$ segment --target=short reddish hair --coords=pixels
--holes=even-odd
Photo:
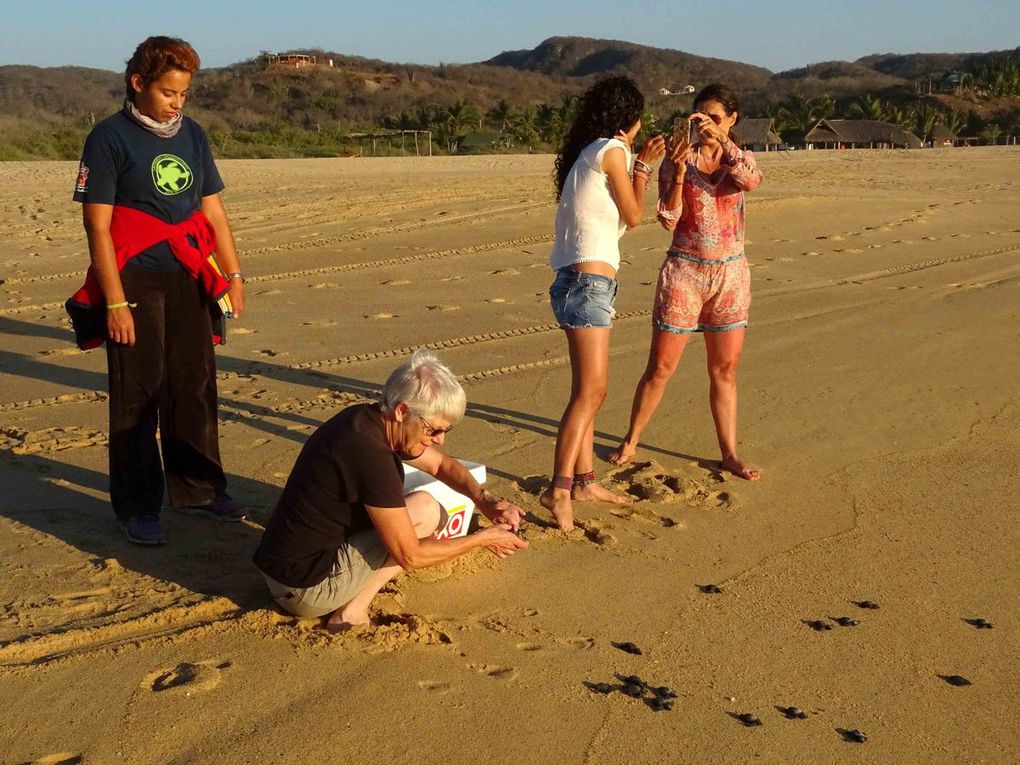
[[[135,92],[131,83],[132,75],[139,74],[145,86],[156,80],[168,71],[175,69],[194,74],[200,67],[200,58],[191,45],[182,39],[162,36],[153,36],[148,38],[137,47],[127,65],[125,74],[126,92],[127,98],[133,102]]]

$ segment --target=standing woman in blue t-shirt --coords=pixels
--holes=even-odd
[[[176,38],[150,37],[138,46],[126,67],[126,98],[123,110],[97,124],[85,142],[74,198],[83,204],[83,218],[92,262],[85,286],[67,303],[82,347],[94,347],[106,340],[109,374],[110,436],[109,449],[111,502],[119,523],[131,543],[150,545],[166,543],[159,517],[166,485],[171,506],[198,511],[220,520],[240,521],[246,509],[228,496],[218,446],[217,399],[213,338],[222,339],[222,316],[240,316],[244,309],[244,288],[233,236],[220,196],[223,186],[202,128],[181,113],[200,59],[190,44]],[[162,446],[162,463],[156,440],[157,425]]]
[[[594,419],[607,392],[610,331],[618,285],[616,275],[620,262],[619,240],[625,231],[641,222],[651,163],[664,155],[664,140],[660,135],[648,140],[632,162],[632,144],[640,128],[645,99],[631,79],[612,76],[598,82],[581,97],[576,118],[557,157],[555,177],[558,202],[555,241],[549,262],[557,274],[550,290],[551,305],[558,324],[564,330],[568,344],[572,378],[570,399],[561,419],[557,437],[552,482],[541,498],[541,503],[552,512],[561,531],[573,530],[573,501],[605,501],[628,505],[632,500],[598,485],[593,468]]]

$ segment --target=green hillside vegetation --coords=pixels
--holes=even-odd
[[[924,138],[939,121],[956,132],[992,140],[1020,133],[1020,51],[964,54],[873,55],[853,62],[824,62],[776,74],[760,67],[623,42],[577,38],[550,38],[532,50],[505,52],[483,63],[429,66],[398,64],[319,50],[292,51],[316,56],[321,65],[301,70],[268,65],[264,54],[228,67],[203,70],[196,76],[187,112],[207,129],[218,157],[291,157],[332,156],[373,151],[370,139],[351,138],[352,134],[395,133],[393,138],[375,140],[375,153],[414,153],[413,138],[393,131],[429,130],[434,153],[553,151],[571,118],[576,96],[602,75],[625,74],[634,77],[647,96],[646,132],[654,132],[691,107],[691,96],[663,95],[658,92],[720,80],[733,85],[742,95],[744,116],[771,116],[786,140],[795,142],[821,117],[864,117],[896,122]],[[0,159],[75,159],[91,125],[119,108],[123,97],[122,74],[78,67],[51,68],[0,66]],[[960,82],[952,92],[927,93],[955,71]]]

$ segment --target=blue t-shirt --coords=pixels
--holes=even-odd
[[[201,207],[202,198],[223,191],[224,185],[215,165],[204,130],[191,119],[185,116],[177,134],[170,138],[159,138],[132,120],[122,111],[98,123],[86,139],[73,198],[76,202],[121,205],[139,210],[171,224],[183,222]],[[130,259],[125,267],[156,271],[175,271],[181,268],[166,242],[161,242]]]

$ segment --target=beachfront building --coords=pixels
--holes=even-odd
[[[774,121],[770,118],[748,118],[740,121],[735,129],[741,148],[759,152],[777,151],[782,142],[781,138],[774,128]]]
[[[267,54],[266,57],[268,66],[277,66],[290,68],[302,69],[317,66],[317,56],[301,54],[289,53],[287,54]],[[333,67],[333,60],[329,59],[327,64]]]
[[[931,144],[932,148],[952,147],[956,144],[957,136],[944,125],[939,123],[932,128],[931,135]]]
[[[862,148],[905,148],[914,149],[922,147],[922,141],[914,134],[897,125],[876,120],[854,119],[820,119],[803,138],[807,148],[828,148],[839,149]]]

